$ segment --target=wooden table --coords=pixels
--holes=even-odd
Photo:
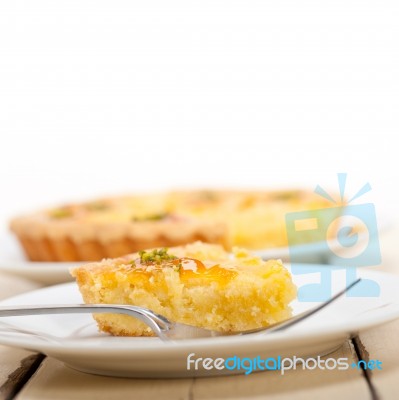
[[[15,398],[20,400],[107,399],[138,399],[142,400],[157,399],[173,400],[182,399],[235,399],[320,399],[399,399],[399,320],[362,333],[353,340],[349,340],[328,357],[348,357],[350,362],[359,360],[378,359],[383,363],[383,370],[368,372],[353,369],[341,371],[304,370],[300,369],[288,371],[283,377],[277,370],[243,376],[193,379],[173,379],[163,380],[114,378],[95,376],[77,372],[66,367],[59,361],[23,350],[0,346],[0,400]],[[397,246],[399,234],[399,229],[395,228],[380,237],[383,265],[377,269],[399,274],[399,259]],[[12,295],[37,288],[38,284],[0,274],[0,297],[5,298]]]

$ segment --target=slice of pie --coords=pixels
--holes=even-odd
[[[189,245],[167,249],[163,248],[144,251],[119,258],[105,260],[74,268],[71,272],[76,279],[85,303],[100,304],[129,304],[148,308],[173,321],[224,332],[232,332],[262,327],[285,319],[291,316],[289,304],[296,296],[296,290],[289,273],[279,260],[264,261],[249,255],[246,251],[236,249],[232,255],[223,250],[221,246],[197,242]],[[153,333],[149,327],[135,318],[117,314],[93,314],[100,330],[121,336],[152,336]]]

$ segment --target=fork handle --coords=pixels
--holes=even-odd
[[[138,319],[150,327],[157,335],[161,334],[171,326],[171,323],[165,318],[145,308],[134,306],[106,304],[63,304],[59,305],[34,305],[10,306],[0,307],[0,317],[22,316],[35,315],[61,314],[92,313],[115,313],[122,314],[134,317]]]

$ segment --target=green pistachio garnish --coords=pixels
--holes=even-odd
[[[65,208],[61,208],[59,209],[51,210],[49,214],[51,218],[58,219],[60,219],[70,217],[72,216],[72,214],[71,210]]]
[[[109,205],[103,202],[91,202],[93,203],[88,203],[86,206],[87,209],[91,211],[103,211],[109,208]]]
[[[277,192],[272,195],[273,199],[278,200],[284,201],[285,200],[290,200],[298,198],[299,194],[299,191],[280,191],[282,192]]]
[[[168,249],[167,248],[164,248],[160,249],[155,249],[151,251],[141,251],[139,252],[140,260],[141,263],[153,263],[160,264],[165,261],[171,261],[177,259],[177,257],[168,253]]]
[[[163,213],[158,213],[145,216],[141,217],[136,216],[131,219],[134,222],[156,221],[159,221],[164,219],[168,217],[169,215],[170,214],[165,212]]]

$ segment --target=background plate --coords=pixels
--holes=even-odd
[[[82,262],[33,262],[26,260],[22,250],[14,236],[10,234],[6,234],[0,240],[0,271],[9,274],[33,280],[45,285],[52,285],[72,281],[73,279],[69,273],[69,269],[77,265],[82,264]],[[331,252],[327,250],[325,242],[297,246],[302,255],[300,261],[304,263],[331,263],[330,256]],[[253,253],[265,259],[281,259],[284,261],[289,261],[289,247],[280,247],[254,251]],[[340,251],[340,244],[335,240],[327,241],[330,249]],[[358,245],[362,244],[366,237],[363,235],[359,235]],[[383,223],[380,227],[380,231],[390,225]]]

